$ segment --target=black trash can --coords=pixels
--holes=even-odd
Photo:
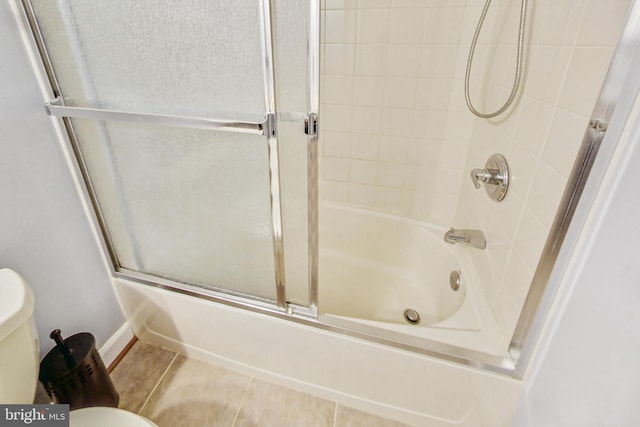
[[[105,366],[95,346],[95,339],[91,333],[80,333],[70,336],[66,340],[62,338],[60,330],[56,329],[51,333],[50,337],[55,340],[57,345],[41,360],[39,378],[53,403],[70,404],[70,410],[93,406],[101,406],[118,407],[119,396],[112,382]]]

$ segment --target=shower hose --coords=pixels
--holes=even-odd
[[[471,45],[468,58],[465,76],[465,98],[467,106],[473,114],[481,118],[492,118],[501,114],[509,108],[516,96],[521,80],[524,46],[526,17],[528,0],[522,0],[521,7],[519,28],[517,57],[515,75],[513,86],[510,94],[507,100],[500,108],[493,112],[487,113],[480,112],[474,107],[470,97],[470,76],[472,64],[475,53],[476,46],[491,0],[487,0],[482,11]]]

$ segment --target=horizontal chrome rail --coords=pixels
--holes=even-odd
[[[260,122],[246,122],[196,117],[167,115],[159,114],[139,113],[115,110],[92,108],[67,106],[63,105],[62,99],[59,97],[46,104],[46,112],[51,116],[98,120],[113,121],[123,121],[145,123],[176,127],[202,129],[251,134],[261,135],[265,135],[265,130],[268,126],[268,117]]]

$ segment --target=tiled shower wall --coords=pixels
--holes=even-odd
[[[589,118],[624,22],[630,0],[530,0],[524,74],[518,98],[508,113],[491,120],[478,119],[469,112],[464,102],[464,76],[469,46],[485,0],[323,0],[322,9],[320,153],[321,199],[390,212],[441,225],[482,229],[488,237],[488,247],[485,251],[469,250],[487,298],[508,341],[513,330]],[[513,80],[520,0],[494,0],[480,37],[472,73],[471,92],[479,110],[494,109],[507,97]],[[475,190],[469,178],[469,170],[483,165],[492,153],[503,153],[511,168],[512,185],[504,202],[492,202],[482,190]]]
[[[519,98],[508,114],[492,120],[475,119],[465,171],[484,166],[486,160],[492,153],[503,153],[510,165],[512,182],[507,196],[502,203],[494,203],[482,192],[466,182],[462,189],[455,222],[456,226],[482,229],[487,236],[488,246],[486,251],[469,251],[488,300],[507,340],[511,337],[577,153],[627,15],[630,0],[539,0],[529,2],[529,25],[525,74]],[[515,61],[515,48],[520,1],[496,2],[494,25],[488,25],[492,34],[487,36],[489,47],[495,53],[490,60],[480,58],[480,67],[473,84],[477,98],[495,109],[510,92]]]
[[[381,210],[435,223],[452,224],[463,179],[467,148],[472,130],[471,114],[450,108],[450,98],[458,98],[454,103],[464,102],[462,86],[454,85],[460,38],[464,37],[465,1],[392,1],[388,0],[340,1],[327,0],[322,11],[321,120],[321,195],[322,199]]]

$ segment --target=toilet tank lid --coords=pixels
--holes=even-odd
[[[5,339],[11,333],[31,318],[33,314],[34,306],[34,298],[32,290],[24,280],[17,273],[9,269],[5,268],[0,270],[0,341]]]

